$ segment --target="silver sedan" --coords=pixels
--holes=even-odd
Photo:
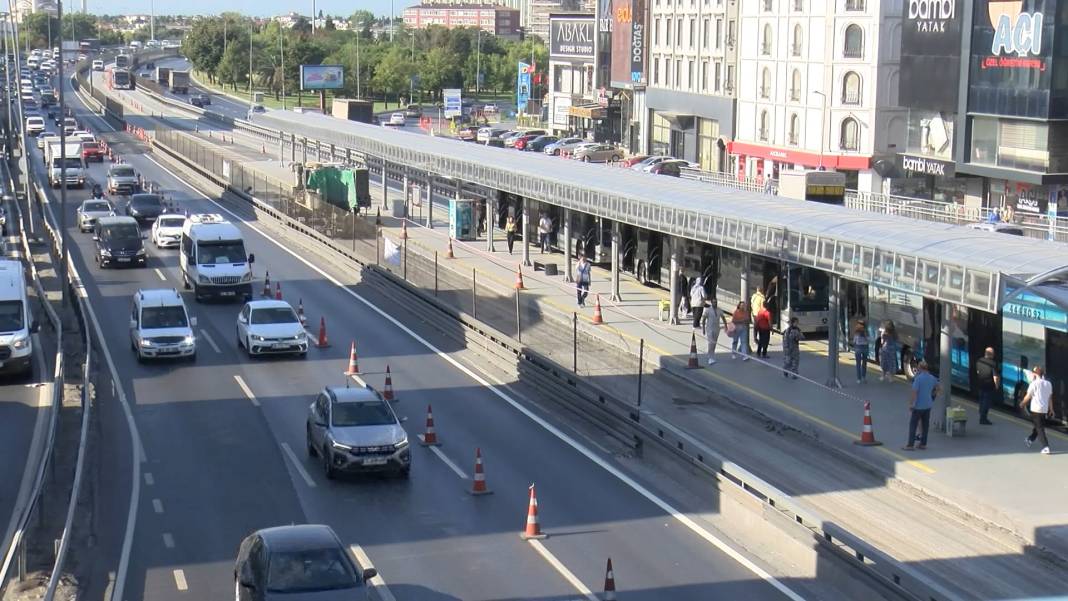
[[[607,144],[595,144],[582,145],[574,149],[572,154],[572,158],[586,162],[613,162],[621,160],[623,156],[623,151],[617,147]]]
[[[80,232],[88,232],[92,230],[97,220],[102,217],[115,216],[114,208],[109,201],[101,199],[90,199],[82,202],[77,211],[77,219]]]

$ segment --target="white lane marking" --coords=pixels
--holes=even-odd
[[[461,469],[436,446],[429,446],[428,448],[437,456],[454,472],[462,479],[468,479],[468,477],[462,469]]]
[[[358,375],[352,374],[348,376],[360,386],[363,387],[367,387],[366,382]]]
[[[198,330],[199,335],[203,336],[205,339],[216,353],[222,353],[220,348],[208,332],[207,330],[203,329]]]
[[[164,546],[169,549],[173,549],[175,545],[173,537],[170,533],[163,533],[162,536]]]
[[[378,574],[368,581],[369,586],[373,588],[377,594],[380,601],[396,601],[396,599],[388,587],[381,574]],[[361,568],[365,569],[374,567],[369,557],[360,545],[354,543],[350,545],[349,549],[352,554]]]
[[[182,591],[188,590],[188,587],[184,572],[182,569],[175,569],[173,572],[174,579],[176,584],[177,590]]]
[[[242,390],[244,394],[248,397],[254,406],[261,406],[258,400],[251,390],[240,375],[234,375],[234,378],[238,385]]]
[[[316,488],[316,483],[300,462],[298,458],[290,446],[286,442],[282,442],[281,446],[285,454],[290,460],[306,484],[311,488]]]
[[[162,514],[164,512],[162,503],[160,499],[153,499],[152,502],[154,512],[158,514]]]
[[[589,601],[599,601],[598,597],[544,546],[540,540],[534,539],[526,541],[566,580],[581,594]]]
[[[154,268],[156,273],[162,281],[166,281],[166,277],[164,273],[158,268]]]
[[[524,406],[502,390],[506,385],[498,380],[498,384],[494,385],[468,367],[444,352],[395,318],[346,286],[340,281],[230,210],[186,183],[192,191],[267,240],[379,315],[416,341],[503,400],[536,424],[587,458],[645,498],[707,542],[714,546],[793,601],[806,601],[803,597],[791,589],[754,562],[632,478],[601,458],[592,451]],[[146,159],[180,182],[186,181],[151,157],[144,155]]]
[[[154,479],[153,474],[149,472],[145,472],[143,475],[144,479],[146,485],[150,485],[148,486],[154,485]]]

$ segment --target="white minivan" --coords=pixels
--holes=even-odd
[[[25,275],[22,263],[16,260],[0,259],[0,372],[8,373],[27,374],[32,373],[32,363],[33,347],[32,334],[37,331],[38,325],[32,314],[31,306],[28,300]]]

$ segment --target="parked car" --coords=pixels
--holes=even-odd
[[[538,137],[544,134],[532,134],[528,133],[515,139],[513,146],[516,150],[522,151],[526,149],[526,145]]]
[[[676,160],[672,157],[661,155],[653,155],[655,156],[650,156],[632,166],[631,168],[636,171],[649,172],[653,166],[661,162],[669,160]]]
[[[503,139],[504,145],[507,147],[513,147],[516,140],[520,137],[527,134],[526,132],[517,130],[513,132],[508,136]]]
[[[675,159],[662,161],[657,163],[650,168],[649,173],[660,175],[665,175],[675,177],[681,177],[681,172],[682,168],[691,166],[688,161]]]
[[[620,160],[624,154],[621,149],[609,144],[593,143],[576,148],[571,157],[584,162],[615,162]]]
[[[511,141],[511,146],[520,150],[525,150],[528,142],[540,136],[548,134],[545,130],[536,129],[520,132],[520,135],[512,138]],[[527,139],[520,148],[515,145],[519,140],[524,138],[528,138]]]
[[[560,149],[565,146],[585,142],[582,138],[570,136],[572,137],[564,137],[560,138],[554,142],[548,144],[544,147],[542,152],[546,154],[555,156],[560,154]]]
[[[508,130],[500,128],[484,127],[478,131],[476,139],[479,143],[488,143],[490,139],[495,137],[499,138],[510,131]]]
[[[482,109],[484,113],[498,113],[499,109],[498,105],[494,103],[488,103],[484,105]]]
[[[559,145],[557,156],[570,157],[576,148],[590,143],[590,141],[585,139],[575,139],[577,140],[567,144]]]
[[[467,141],[475,141],[477,137],[477,132],[479,128],[475,126],[464,126],[457,130],[456,136],[458,140]]]
[[[545,147],[555,142],[559,139],[557,136],[549,135],[541,135],[526,144],[526,151],[543,152]]]
[[[647,159],[651,155],[643,154],[638,154],[626,158],[622,160],[621,165],[626,168],[632,168],[638,163]]]
[[[499,130],[501,132],[490,136],[486,143],[487,146],[499,147],[504,148],[504,139],[514,133],[512,130]]]

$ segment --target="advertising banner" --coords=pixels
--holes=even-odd
[[[998,115],[1040,118],[1058,117],[1068,115],[1068,107],[1050,105],[1050,92],[1052,77],[1052,55],[1057,3],[1046,0],[975,0],[972,31],[969,84],[969,111]]]
[[[905,154],[899,154],[900,168],[911,176],[916,175],[930,175],[944,177],[953,177],[955,174],[955,163],[951,161],[945,161],[919,155]]]
[[[460,89],[443,89],[443,114],[445,118],[453,118],[462,116],[462,98]]]
[[[592,61],[595,53],[595,20],[593,15],[550,15],[550,38],[549,57],[555,59],[566,58],[587,60]]]
[[[614,27],[613,10],[613,5],[612,0],[597,0],[597,32],[603,34],[608,34],[612,32]]]
[[[302,90],[315,90],[338,89],[342,88],[344,84],[343,66],[339,65],[300,65],[300,81]]]
[[[899,93],[899,104],[906,107],[956,113],[958,101],[958,85],[952,85],[960,79],[960,64],[962,33],[962,0],[907,0],[904,4],[903,23],[901,45],[901,71]]]
[[[521,61],[518,62],[516,94],[517,111],[521,113],[526,113],[527,109],[527,104],[530,98],[531,82],[531,76],[534,69],[532,65]]]
[[[613,23],[611,37],[611,59],[609,77],[612,86],[620,88],[633,88],[631,77],[631,43],[633,19],[633,0],[611,0]]]
[[[645,17],[646,0],[633,0],[630,43],[628,56],[630,57],[630,81],[635,86],[643,86],[646,82],[646,59],[647,37],[647,25]]]

